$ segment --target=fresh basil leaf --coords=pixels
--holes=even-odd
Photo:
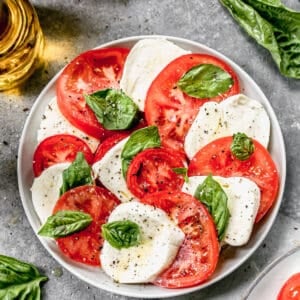
[[[76,211],[62,210],[64,211],[59,211],[55,214],[49,217],[46,222],[41,228],[38,233],[39,235],[48,237],[57,238],[67,236],[73,233],[84,229],[91,223],[93,219],[89,214],[80,211]]]
[[[45,276],[41,275],[36,267],[28,263],[23,262],[11,257],[0,255],[0,299],[9,299],[7,300],[16,299],[28,299],[37,300],[41,299],[40,283],[49,279]]]
[[[82,152],[78,152],[75,159],[71,165],[65,170],[64,170],[62,175],[63,177],[63,183],[60,189],[60,195],[64,194],[67,191],[78,186],[84,185],[93,184],[93,180],[91,174],[91,168],[85,159],[85,158]]]
[[[207,208],[209,212],[212,216],[217,228],[219,241],[223,239],[230,215],[229,210],[227,204],[228,199],[226,194],[219,183],[210,175],[197,187],[194,197],[201,201]]]
[[[186,73],[180,79],[177,84],[180,89],[188,95],[194,97],[202,99],[215,97],[229,90],[233,83],[233,80],[230,74],[219,67],[211,64],[201,64],[192,68]]]
[[[132,99],[123,92],[119,90],[111,89],[107,89],[105,90],[101,90],[89,95],[84,95],[87,104],[94,112],[98,120],[103,126],[105,128],[111,130],[120,130],[127,129],[133,126],[136,122],[138,120],[139,114],[138,106],[134,103]]]
[[[173,168],[173,170],[176,174],[183,175],[184,179],[184,180],[187,184],[189,182],[189,178],[187,174],[188,169],[183,167],[181,168]]]
[[[229,11],[233,17],[247,33],[256,40],[256,42],[268,50],[271,54],[281,73],[288,77],[300,79],[300,13],[287,8],[278,0],[219,0]]]
[[[141,237],[140,229],[137,223],[128,220],[121,221],[116,221],[108,223],[102,225],[102,237],[109,242],[111,246],[118,249],[127,248],[134,246],[136,246],[140,243]]]
[[[238,133],[233,135],[233,140],[231,146],[231,151],[236,158],[242,161],[248,159],[254,151],[255,149],[252,139],[247,136],[246,134],[242,133]]]
[[[129,138],[124,147],[121,154],[122,164],[122,172],[124,177],[126,178],[127,169],[130,163],[134,156],[145,149],[150,148],[160,147],[161,142],[157,126],[150,126],[138,130],[132,133]]]

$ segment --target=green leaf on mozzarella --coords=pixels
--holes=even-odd
[[[51,166],[43,171],[39,177],[34,178],[33,184],[31,188],[32,198],[32,202],[35,210],[41,222],[41,223],[45,223],[48,217],[52,215],[53,209],[60,195],[60,188],[62,185],[63,181],[62,177],[63,171],[67,169],[72,163],[59,163]]]
[[[176,256],[180,246],[184,239],[184,234],[181,230],[169,217],[163,210],[135,201],[126,203],[122,203],[114,209],[109,217],[108,222],[130,220],[138,225],[140,229],[140,241],[138,245],[128,248],[117,249],[113,247],[105,240],[103,246],[100,256],[102,268],[105,272],[117,282],[124,283],[142,283],[151,282],[164,270],[172,263]]]
[[[228,98],[219,103],[213,102],[213,101],[205,103],[200,109],[185,138],[184,145],[185,152],[190,159],[203,147],[215,139],[227,136],[231,136],[238,132],[243,132],[248,136],[258,141],[267,148],[270,134],[270,121],[267,113],[261,103],[242,94],[238,94]]]
[[[144,111],[144,105],[147,92],[152,82],[162,69],[169,63],[176,58],[182,55],[190,53],[190,51],[187,51],[164,39],[144,39],[136,43],[131,50],[125,62],[123,73],[120,83],[120,87],[127,95],[131,97],[138,106],[140,111]]]
[[[119,90],[111,89],[104,89],[88,95],[83,95],[89,107],[92,109],[96,116],[97,120],[101,123],[103,127],[109,130],[122,130],[131,128],[138,120],[139,111],[137,105],[123,92]]]
[[[260,204],[260,191],[257,185],[252,181],[246,178],[240,177],[232,177],[226,178],[218,176],[213,176],[213,179],[219,183],[226,194],[228,199],[227,204],[230,215],[222,242],[223,242],[232,246],[240,246],[244,245],[249,241],[254,224],[256,215]],[[183,184],[182,191],[192,195],[194,195],[198,186],[204,182],[207,176],[193,176],[189,178],[189,182]]]

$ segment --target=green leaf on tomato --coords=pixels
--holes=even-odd
[[[80,231],[86,228],[93,221],[92,217],[88,214],[80,211],[62,210],[53,215],[48,218],[46,222],[41,228],[38,233],[39,235],[54,238],[64,237],[76,232]]]
[[[117,249],[127,248],[139,245],[141,240],[141,235],[139,225],[129,220],[124,220],[122,221],[116,221],[108,223],[102,225],[102,237],[109,242],[111,246]]]
[[[227,227],[230,215],[229,208],[228,210],[227,203],[228,199],[226,194],[219,183],[210,175],[203,181],[203,183],[198,186],[195,192],[194,197],[201,201],[207,208],[210,214],[211,214],[216,225],[219,240],[222,240],[224,237],[225,231]]]
[[[24,262],[8,256],[0,255],[0,299],[28,299],[37,300],[41,299],[40,283],[49,279],[45,276],[41,275],[38,270],[34,265]]]
[[[86,185],[89,184],[93,184],[93,180],[91,174],[91,168],[85,159],[85,158],[82,152],[78,152],[75,159],[71,165],[65,170],[64,170],[62,175],[63,177],[63,183],[60,189],[60,196],[66,192],[67,191],[78,186]]]
[[[181,167],[177,168],[173,168],[173,170],[176,174],[180,175],[183,175],[184,179],[184,180],[187,184],[189,181],[188,173],[188,169],[184,167],[179,168]]]
[[[256,42],[265,48],[269,51],[282,74],[288,77],[300,79],[300,33],[299,29],[300,25],[300,13],[296,11],[291,10],[286,7],[278,0],[219,0],[229,11],[232,16],[246,32],[250,36],[256,40]]]
[[[246,134],[242,133],[237,133],[233,135],[233,140],[230,148],[233,155],[238,159],[242,161],[247,160],[251,155],[254,152],[255,148],[252,139],[247,136]]]
[[[161,142],[157,126],[149,126],[144,128],[143,128],[136,131],[131,134],[123,149],[121,154],[122,166],[122,171],[124,178],[126,178],[127,170],[130,163],[134,156],[140,152],[146,149],[159,147],[161,146]]]
[[[185,93],[190,96],[195,97],[201,99],[212,98],[224,93],[230,89],[233,84],[233,80],[230,74],[219,67],[215,65],[211,64],[201,64],[192,68],[186,73],[181,77],[177,84],[180,89]]]
[[[133,100],[120,90],[110,89],[104,89],[106,90],[101,90],[89,95],[84,95],[87,105],[92,109],[96,116],[97,120],[101,123],[103,127],[109,130],[122,130],[131,128],[138,120],[139,116],[139,110],[137,105],[133,101]]]

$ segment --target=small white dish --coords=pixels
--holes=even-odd
[[[144,285],[137,284],[133,285],[118,284],[114,282],[104,274],[101,269],[87,266],[72,261],[63,255],[57,247],[54,240],[45,238],[38,236],[42,244],[51,255],[66,269],[87,283],[107,291],[121,295],[143,298],[159,298],[172,297],[189,293],[199,290],[219,281],[234,271],[250,257],[256,250],[265,238],[274,222],[278,212],[282,199],[286,176],[286,156],[284,142],[279,124],[275,114],[269,102],[257,84],[252,80],[248,74],[232,61],[216,51],[199,43],[179,38],[164,36],[138,36],[118,40],[99,46],[102,47],[132,47],[138,40],[146,38],[165,38],[183,48],[190,51],[214,55],[229,64],[235,71],[239,77],[242,93],[261,102],[267,111],[271,121],[271,133],[269,149],[278,169],[280,176],[280,188],[278,194],[277,200],[268,214],[255,228],[250,241],[246,246],[238,248],[229,248],[221,254],[217,269],[211,278],[206,282],[200,285],[193,287],[181,289],[165,289],[150,284]],[[30,188],[34,177],[32,169],[32,157],[37,144],[37,132],[45,107],[55,95],[55,87],[57,79],[60,73],[58,73],[48,84],[40,94],[32,108],[24,127],[20,142],[18,160],[18,177],[19,189],[24,209],[28,219],[35,233],[39,230],[41,224],[32,204]]]

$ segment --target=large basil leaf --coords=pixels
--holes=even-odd
[[[111,246],[118,249],[127,248],[138,245],[141,239],[140,227],[136,223],[129,220],[124,220],[122,221],[116,221],[108,223],[102,225],[102,237],[109,242]]]
[[[219,0],[229,11],[233,17],[249,35],[255,39],[258,43],[264,47],[270,52],[280,71],[284,76],[300,79],[300,13],[287,8],[278,0]]]
[[[226,194],[219,183],[210,175],[204,180],[202,184],[197,187],[194,197],[201,201],[207,208],[209,212],[212,216],[217,228],[219,240],[223,239],[227,225],[229,220],[230,214],[227,204],[228,199]]]
[[[255,149],[252,139],[247,136],[246,134],[242,133],[237,133],[233,135],[233,140],[231,146],[231,151],[234,156],[238,159],[242,161],[248,159],[254,151]]]
[[[30,264],[23,262],[11,257],[0,255],[0,299],[5,299],[9,300],[16,299],[26,299],[37,300],[41,299],[40,283],[47,280],[48,278],[40,274],[37,268]]]
[[[177,84],[180,89],[188,95],[194,97],[201,99],[212,98],[217,96],[229,90],[233,83],[233,80],[230,74],[219,67],[211,64],[201,64],[192,68],[186,73],[180,79]]]
[[[91,174],[91,168],[87,162],[86,161],[84,156],[82,152],[78,152],[75,159],[71,165],[65,170],[64,170],[62,175],[63,177],[63,183],[60,189],[60,195],[64,194],[67,191],[78,186],[90,184],[93,184],[93,180]]]
[[[122,164],[122,172],[124,177],[126,178],[127,169],[130,163],[134,156],[145,149],[150,148],[160,147],[161,142],[157,126],[150,126],[138,130],[132,133],[129,138],[124,147],[121,154]]]
[[[73,233],[84,229],[91,223],[93,219],[89,214],[80,211],[76,211],[62,210],[64,211],[59,211],[55,214],[49,217],[46,222],[41,228],[38,233],[39,235],[48,237],[57,238],[67,236]]]
[[[94,112],[98,120],[103,126],[105,128],[111,130],[121,130],[130,128],[138,119],[139,112],[138,107],[133,101],[133,100],[120,90],[110,89],[102,90],[89,95],[84,95],[86,101],[88,105]]]

